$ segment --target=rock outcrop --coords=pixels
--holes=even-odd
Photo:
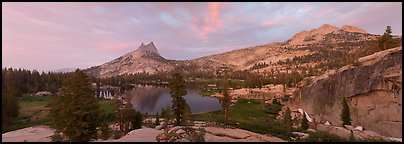
[[[232,90],[230,90],[229,94],[231,98],[235,100],[240,99],[254,99],[271,100],[275,98],[279,99],[285,96],[286,95],[291,95],[298,88],[294,87],[289,87],[285,89],[284,90],[284,85],[280,84],[275,85],[273,84],[270,84],[266,85],[261,88],[244,88]],[[217,93],[211,96],[216,97],[220,98],[224,96],[220,93]]]
[[[324,123],[328,121],[333,125],[338,126],[342,126],[342,122],[340,117],[342,106],[341,101],[344,96],[349,103],[352,122],[352,126],[361,126],[366,130],[370,130],[378,133],[384,136],[395,137],[402,137],[402,48],[398,47],[376,53],[372,55],[359,59],[361,66],[345,66],[334,72],[325,74],[311,84],[300,89],[293,94],[289,102],[289,107],[296,109],[300,108],[305,110],[313,118],[316,123]]]
[[[85,72],[98,77],[107,77],[120,75],[127,74],[146,73],[153,74],[159,72],[164,72],[173,70],[175,65],[177,61],[172,60],[168,60],[160,56],[158,51],[153,42],[146,45],[142,43],[137,50],[131,52],[111,61],[104,64],[86,69]]]
[[[324,40],[326,35],[329,34],[342,34],[347,32],[350,33],[354,33],[369,34],[366,31],[357,27],[353,26],[344,25],[341,29],[332,25],[328,24],[323,24],[322,26],[316,29],[313,29],[309,31],[303,31],[296,34],[287,41],[288,45],[291,46],[297,45],[310,44],[317,43]]]
[[[39,125],[38,126],[34,126],[9,132],[2,134],[2,142],[25,142],[23,141],[30,142],[50,142],[51,140],[51,136],[54,135],[55,130],[49,127],[50,126]]]
[[[160,142],[286,142],[286,141],[274,136],[268,135],[264,135],[240,129],[234,128],[229,128],[217,127],[213,125],[203,122],[196,122],[200,124],[186,128],[182,126],[177,126],[166,129],[165,131],[157,136],[157,141]]]
[[[341,29],[348,32],[354,32],[367,34],[368,32],[360,28],[354,26],[344,25]]]
[[[160,56],[159,52],[158,51],[153,42],[148,43],[150,44],[144,45],[142,42],[141,45],[138,49],[139,51],[147,53],[155,54]]]
[[[145,127],[131,131],[121,138],[119,139],[100,140],[97,141],[99,142],[157,142],[156,137],[156,136],[162,132],[161,130],[157,130],[150,128]]]

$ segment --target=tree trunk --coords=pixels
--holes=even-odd
[[[224,108],[224,115],[225,123],[227,123],[228,119],[228,109],[226,108]]]

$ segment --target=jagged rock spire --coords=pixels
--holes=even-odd
[[[139,48],[138,49],[138,50],[143,52],[154,53],[160,55],[156,47],[153,42],[148,43],[150,44],[144,45],[144,43],[142,42]]]

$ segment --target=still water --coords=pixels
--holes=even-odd
[[[170,89],[165,87],[145,86],[138,86],[124,93],[124,96],[128,96],[131,98],[131,102],[136,110],[140,111],[144,113],[154,114],[157,112],[161,113],[162,108],[167,106],[171,106],[172,99],[169,93]],[[192,112],[192,113],[196,113],[212,111],[221,109],[221,106],[219,100],[215,98],[204,96],[198,95],[198,88],[187,88],[187,93],[184,97]]]

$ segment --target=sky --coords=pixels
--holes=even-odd
[[[182,60],[191,59],[247,47],[275,42],[282,42],[287,40],[295,34],[301,31],[317,28],[324,24],[330,24],[340,28],[344,25],[351,25],[359,27],[373,34],[382,34],[388,25],[392,26],[393,34],[402,35],[402,2],[385,3],[381,2],[373,3],[352,2],[342,3],[296,3],[273,3],[246,3],[242,2],[228,3],[207,2],[169,3],[62,3],[18,3],[2,2],[2,67],[23,68],[33,70],[46,71],[67,68],[87,68],[105,63],[137,49],[142,42],[146,44],[153,42],[162,56],[168,59]]]

